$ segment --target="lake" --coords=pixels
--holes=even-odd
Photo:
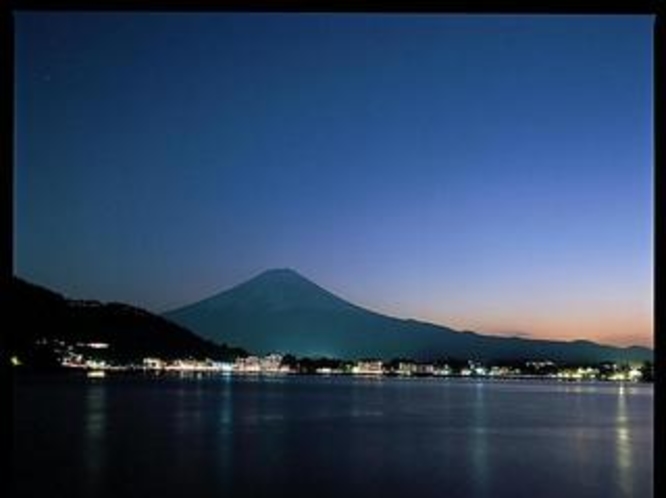
[[[17,497],[70,496],[85,497],[246,497],[304,496],[321,497],[445,497],[449,498],[522,497],[649,497],[653,495],[653,385],[512,380],[366,378],[298,376],[269,377],[233,376],[174,377],[112,375],[102,379],[68,376],[21,376],[15,382],[13,466]]]

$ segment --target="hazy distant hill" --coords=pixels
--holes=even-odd
[[[459,332],[446,327],[417,321],[393,318],[364,309],[341,299],[291,270],[282,269],[267,271],[244,283],[199,302],[165,313],[166,317],[209,339],[239,345],[255,353],[281,352],[304,356],[325,356],[351,359],[363,357],[433,359],[448,357],[486,359],[550,359],[555,361],[590,362],[609,360],[652,360],[653,351],[643,347],[620,348],[605,346],[586,341],[562,342],[486,336],[470,332]]]
[[[124,304],[69,300],[59,294],[14,277],[11,284],[8,309],[9,319],[3,329],[9,349],[26,363],[46,365],[55,363],[50,348],[36,347],[35,342],[41,339],[63,340],[69,343],[82,342],[102,342],[110,344],[108,358],[120,361],[140,361],[143,357],[154,356],[165,358],[181,358],[185,357],[226,359],[245,352],[215,344],[199,337],[183,327],[144,310]]]

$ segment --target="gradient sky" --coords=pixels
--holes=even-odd
[[[160,311],[190,303],[245,280],[268,268],[290,267],[351,302],[398,317],[412,317],[479,332],[571,340],[580,338],[621,345],[653,345],[653,185],[652,16],[543,16],[351,15],[19,13],[16,17],[15,273],[73,297],[123,301]]]

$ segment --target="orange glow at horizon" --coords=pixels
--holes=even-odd
[[[493,316],[485,318],[474,318],[459,316],[433,316],[432,321],[450,326],[459,330],[470,330],[484,334],[502,336],[514,336],[531,339],[564,341],[585,340],[619,347],[636,346],[654,347],[653,317],[651,313],[640,312],[636,310],[608,310],[605,315],[600,315],[574,313],[551,316],[525,315],[521,317]]]
[[[420,294],[418,300],[407,301],[403,295],[391,301],[368,302],[356,296],[350,296],[352,302],[377,312],[404,319],[412,319],[444,326],[460,331],[472,331],[480,334],[541,340],[565,341],[586,340],[605,345],[621,347],[638,346],[654,348],[654,308],[651,289],[641,289],[641,293],[636,292],[630,299],[618,292],[603,290],[591,296],[576,294],[552,296],[512,296],[505,292],[501,299],[478,299],[477,303],[459,294],[455,296],[433,297]]]

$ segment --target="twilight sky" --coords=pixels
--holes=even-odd
[[[620,345],[653,345],[653,215],[652,16],[512,16],[248,14],[147,14],[19,13],[16,19],[15,273],[72,297],[122,301],[161,311],[196,301],[274,267],[290,267],[343,298],[377,311],[488,333],[571,340],[579,338]]]

